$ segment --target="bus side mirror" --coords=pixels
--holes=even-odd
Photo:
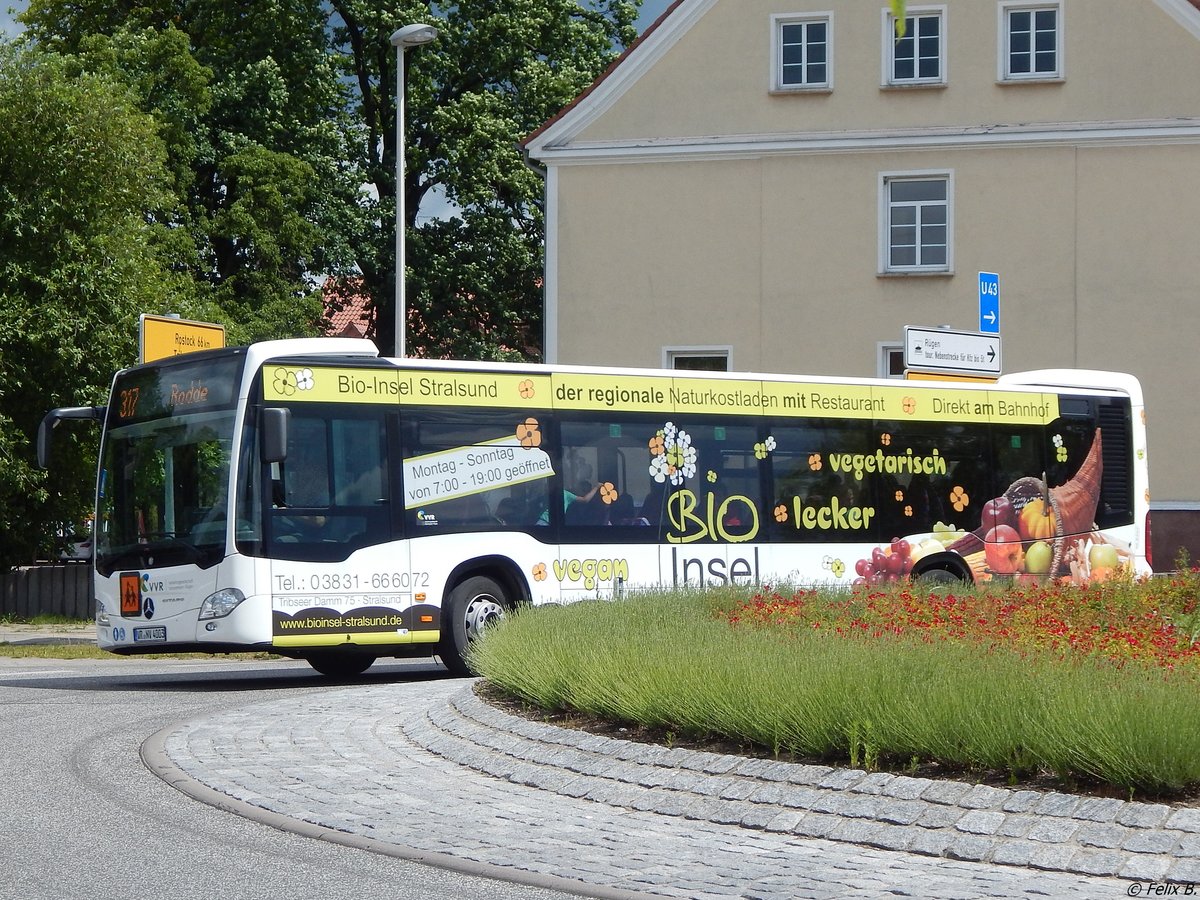
[[[268,407],[261,410],[261,432],[262,436],[261,449],[262,461],[268,463],[277,463],[285,461],[287,457],[288,435],[290,416],[290,410],[284,408]]]
[[[64,419],[81,419],[102,422],[106,415],[107,407],[96,406],[94,407],[66,407],[53,409],[45,415],[38,428],[36,449],[38,467],[43,470],[48,469],[50,440],[50,435],[54,428]]]

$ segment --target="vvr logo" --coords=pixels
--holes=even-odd
[[[146,593],[152,591],[158,592],[162,590],[164,582],[160,581],[151,581],[149,573],[142,574],[142,614],[148,620],[153,618],[155,610],[154,600]]]

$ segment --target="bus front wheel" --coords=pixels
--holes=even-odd
[[[471,576],[460,583],[451,591],[447,605],[447,620],[444,625],[440,653],[443,663],[451,672],[461,675],[472,674],[466,659],[470,644],[482,637],[486,628],[502,619],[508,606],[503,589],[497,582],[487,576]]]

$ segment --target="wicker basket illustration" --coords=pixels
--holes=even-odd
[[[1050,571],[1050,575],[1061,575],[1066,569],[1064,558],[1067,542],[1071,537],[1095,531],[1095,514],[1099,499],[1103,466],[1101,434],[1097,428],[1089,452],[1073,477],[1058,487],[1048,487],[1045,477],[1023,477],[1012,483],[1004,493],[1017,515],[1033,500],[1041,499],[1054,515],[1053,555]],[[989,528],[982,526],[951,544],[947,548],[966,556],[976,553],[983,548],[983,540]]]

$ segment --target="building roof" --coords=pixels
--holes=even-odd
[[[522,147],[527,146],[586,99],[636,50],[649,40],[661,26],[685,0],[674,0],[660,16],[619,56],[580,94],[521,142]],[[1191,2],[1200,3],[1200,0],[1191,0]]]
[[[531,158],[537,158],[539,150],[550,148],[571,137],[613,102],[650,67],[698,20],[720,0],[674,0],[661,15],[581,93],[541,126],[522,140],[520,145]],[[1200,0],[1151,0],[1179,24],[1200,40]]]
[[[324,314],[327,324],[325,330],[325,336],[359,338],[368,336],[372,331],[372,311],[369,295],[363,291],[362,278],[346,279],[340,280],[328,278],[322,287]]]

